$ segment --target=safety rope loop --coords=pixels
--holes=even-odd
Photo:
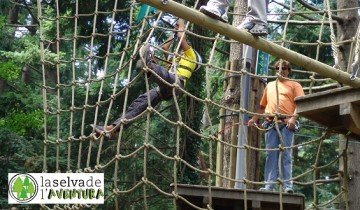
[[[352,64],[351,65],[351,74],[350,78],[351,80],[355,80],[359,72],[360,67],[359,63],[360,59],[360,25],[359,23],[357,30],[356,36],[355,39],[355,47],[354,60]]]

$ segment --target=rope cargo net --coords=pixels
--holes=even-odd
[[[279,75],[271,76],[252,73],[245,68],[231,69],[230,64],[217,59],[222,56],[229,56],[230,45],[241,44],[222,35],[212,32],[196,33],[196,26],[185,20],[185,34],[190,43],[200,40],[209,50],[199,52],[203,57],[201,65],[202,78],[205,89],[204,94],[199,95],[173,84],[167,84],[174,91],[184,93],[156,107],[149,106],[140,116],[124,120],[119,126],[120,131],[115,140],[107,140],[103,135],[97,136],[90,124],[108,124],[125,113],[127,107],[133,99],[129,97],[132,92],[141,93],[137,88],[139,84],[145,84],[145,90],[149,90],[152,85],[147,74],[151,69],[136,70],[135,64],[139,57],[139,49],[143,43],[150,43],[159,58],[163,50],[158,46],[176,30],[163,23],[163,18],[169,15],[158,10],[154,12],[148,6],[143,18],[138,18],[142,4],[128,0],[124,3],[118,0],[107,3],[97,0],[92,4],[91,13],[82,13],[87,9],[79,7],[79,0],[74,0],[72,12],[64,12],[59,5],[61,1],[55,0],[56,8],[50,8],[46,1],[38,0],[37,6],[43,79],[44,133],[44,147],[43,172],[105,172],[105,205],[117,209],[130,207],[149,209],[158,202],[166,202],[168,206],[163,208],[175,208],[177,200],[181,200],[196,209],[205,208],[192,203],[177,192],[177,185],[182,182],[180,177],[185,167],[194,173],[205,175],[200,184],[207,186],[209,199],[205,209],[212,209],[212,189],[215,185],[215,180],[219,180],[223,183],[243,183],[243,190],[257,189],[263,186],[262,175],[259,180],[249,180],[245,169],[243,178],[236,179],[227,173],[216,170],[216,154],[220,147],[226,159],[231,149],[239,149],[247,153],[256,152],[263,159],[266,152],[263,143],[254,147],[247,139],[242,146],[223,140],[224,133],[235,128],[240,130],[249,118],[257,113],[252,109],[248,110],[243,107],[230,107],[223,103],[224,98],[215,94],[218,89],[225,89],[231,79],[246,77],[260,81],[277,79]],[[330,65],[338,65],[338,44],[336,36],[334,15],[337,11],[325,0],[324,7],[317,11],[307,9],[296,1],[292,1],[287,5],[271,0],[269,4],[269,34],[266,39],[290,49],[301,46],[309,50],[307,56]],[[312,155],[314,161],[306,171],[297,170],[298,165],[294,162],[292,179],[296,192],[306,189],[312,191],[311,198],[307,198],[306,209],[313,209],[334,206],[341,196],[346,196],[346,188],[340,185],[340,180],[336,174],[341,158],[346,151],[340,152],[329,161],[324,162],[321,155],[328,146],[338,144],[337,136],[327,129],[302,118],[303,127],[315,127],[318,133],[310,134],[295,133],[295,143],[291,148],[299,154],[307,147],[314,147]],[[331,87],[336,87],[338,83],[331,79],[322,77],[316,73],[294,68],[295,81],[302,83],[306,94]],[[195,136],[205,145],[202,149],[206,161],[205,167],[190,163],[184,159],[184,150],[185,146],[184,133]],[[185,115],[183,105],[187,102],[186,98],[193,103],[202,104],[202,111],[208,124],[201,129],[194,128]],[[354,39],[342,41],[352,44],[349,63],[356,65],[359,59],[359,29]],[[317,40],[301,40],[292,33],[288,33],[289,28],[317,33]],[[335,192],[325,201],[319,202],[318,193],[329,185],[337,186]],[[92,207],[85,205],[58,205],[50,206],[42,205],[46,209],[77,209],[83,207]],[[154,126],[154,121],[163,127],[167,135],[166,139],[158,139]],[[46,76],[48,71],[56,71],[56,83],[49,82]],[[190,8],[199,8],[199,1],[192,2],[184,0],[183,4]],[[179,45],[167,53],[180,57]],[[221,118],[238,119],[221,126]],[[283,209],[282,200],[284,195],[280,189],[279,197],[280,209]],[[232,12],[232,6],[229,13],[230,19],[243,14]],[[63,101],[64,94],[71,94],[72,101]],[[263,142],[263,131],[259,126],[260,142]],[[214,75],[221,76],[223,81],[219,82],[214,80]],[[280,188],[284,180],[279,179],[275,184]],[[80,23],[86,23],[86,31],[80,29]],[[221,111],[230,115],[212,116]],[[280,145],[276,150],[282,151],[287,148]],[[325,51],[331,50],[331,54],[323,55]],[[99,23],[103,25],[102,30],[98,30]],[[98,49],[104,44],[102,54]],[[124,124],[132,122],[125,130]],[[248,204],[244,202],[245,210]],[[156,156],[157,163],[153,163]]]

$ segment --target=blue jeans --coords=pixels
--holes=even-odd
[[[284,188],[292,188],[292,181],[288,181],[292,178],[292,149],[288,148],[282,152],[281,166],[280,164],[282,174],[281,178],[279,175],[279,168],[278,163],[281,152],[279,150],[275,151],[266,151],[265,171],[264,176],[266,182],[275,182],[279,176],[280,179],[285,181],[283,187]],[[277,148],[281,143],[278,133],[275,127],[265,132],[265,139],[266,149],[270,149]],[[288,147],[292,146],[293,142],[294,132],[290,130],[283,124],[279,125],[280,132],[283,140],[283,146]],[[265,187],[271,190],[275,188],[275,184],[266,184]]]

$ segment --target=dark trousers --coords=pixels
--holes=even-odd
[[[137,116],[143,112],[148,107],[148,103],[147,96],[149,93],[151,107],[154,107],[163,100],[168,100],[172,98],[173,94],[172,88],[167,85],[161,81],[158,77],[154,75],[150,75],[151,80],[158,84],[158,86],[150,90],[149,91],[138,96],[138,98],[133,101],[128,108],[124,116],[117,119],[111,124],[115,126],[121,123],[121,119],[131,119]],[[175,83],[176,79],[175,74],[171,73],[165,68],[156,64],[151,63],[149,66],[154,72],[164,80],[171,84]],[[182,87],[184,87],[184,83],[183,79],[179,77],[178,80],[179,80],[178,84]]]

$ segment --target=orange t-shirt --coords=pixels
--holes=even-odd
[[[289,80],[285,80],[283,81],[278,81],[277,86],[278,84],[278,97],[277,96],[276,85],[276,81],[271,81],[273,82],[268,83],[264,90],[264,92],[260,104],[261,106],[265,107],[265,113],[273,114],[276,112],[278,104],[276,99],[279,98],[279,113],[289,115],[293,115],[296,107],[294,100],[296,97],[305,95],[302,86],[297,82]]]

